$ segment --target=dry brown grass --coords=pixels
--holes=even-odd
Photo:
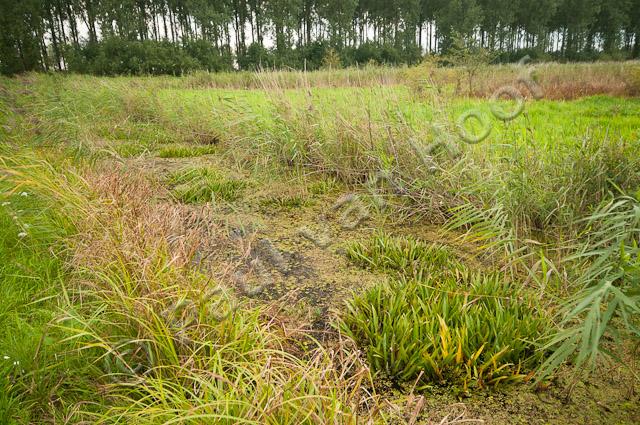
[[[116,260],[118,256],[123,256],[138,266],[143,266],[138,270],[144,272],[144,266],[150,262],[154,252],[166,251],[169,256],[168,261],[173,267],[180,268],[187,266],[205,237],[216,237],[216,230],[213,223],[195,223],[198,219],[195,213],[178,205],[166,201],[171,197],[164,188],[146,179],[139,171],[125,171],[111,165],[101,170],[91,171],[86,177],[87,184],[96,198],[92,200],[94,215],[82,223],[82,230],[75,241],[79,244],[75,249],[77,263],[87,267],[99,267]]]
[[[489,98],[500,88],[507,86],[514,86],[526,97],[533,97],[539,92],[540,98],[551,100],[571,100],[594,95],[633,96],[637,93],[636,88],[638,84],[634,77],[640,68],[640,62],[613,62],[611,63],[574,64],[545,63],[529,65],[522,67],[515,65],[497,65],[484,67],[473,80],[471,94],[468,90],[463,70],[455,68],[436,68],[428,63],[406,70],[401,81],[419,93],[428,80],[442,91],[448,87],[456,95],[484,98]],[[529,82],[523,83],[523,79]]]
[[[25,168],[12,174],[35,192],[51,200],[52,205],[64,206],[78,234],[65,241],[70,253],[68,267],[73,278],[64,293],[72,307],[57,320],[78,344],[78,350],[106,374],[95,378],[100,390],[123,403],[102,407],[101,413],[83,411],[87,403],[81,402],[73,410],[73,421],[86,420],[99,423],[111,423],[114,415],[133,423],[155,423],[167,421],[178,414],[183,418],[226,417],[269,423],[326,423],[327,417],[336,423],[359,423],[379,415],[379,397],[369,390],[372,386],[370,372],[351,342],[339,339],[324,347],[317,343],[296,323],[291,323],[276,304],[256,309],[242,302],[231,302],[226,289],[219,289],[216,280],[198,271],[192,261],[197,251],[227,238],[210,218],[212,214],[171,202],[165,190],[143,173],[108,162],[94,169],[63,175],[45,165]]]
[[[515,65],[491,65],[480,71],[474,80],[472,93],[468,92],[464,70],[459,68],[433,67],[428,60],[424,64],[408,68],[373,67],[311,72],[293,71],[265,71],[260,73],[212,74],[201,73],[190,76],[181,81],[173,80],[169,84],[189,88],[258,89],[265,87],[265,80],[271,81],[281,89],[307,89],[311,87],[375,87],[383,85],[407,85],[413,88],[427,81],[431,81],[442,88],[450,87],[459,95],[470,95],[474,97],[489,98],[498,88],[508,85],[524,87],[518,80],[522,70]],[[544,63],[532,65],[537,70],[533,75],[542,92],[543,98],[553,100],[570,100],[592,95],[632,96],[637,95],[638,91],[634,75],[640,67],[640,63],[636,61],[622,62],[578,63],[572,64]]]

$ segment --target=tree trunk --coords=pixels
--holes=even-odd
[[[49,64],[48,57],[46,49],[46,45],[43,34],[39,31],[38,32],[38,36],[42,57],[42,62],[44,70],[47,72],[49,71]],[[25,64],[25,70],[28,70],[26,66]],[[23,56],[23,60],[24,62],[24,58]]]
[[[172,42],[176,43],[178,36],[177,30],[177,26],[175,20],[175,15],[173,11],[174,10],[169,9],[169,18],[171,30]]]
[[[60,52],[58,42],[55,26],[55,20],[53,16],[53,12],[51,11],[51,7],[47,7],[48,18],[51,35],[52,43],[53,47],[55,64],[56,64],[59,70],[62,69],[61,62]]]
[[[305,4],[305,20],[306,44],[307,44],[311,43],[311,30],[312,26],[311,15],[311,5],[312,5],[311,1],[307,0]]]
[[[63,11],[60,3],[58,0],[57,5],[57,10],[58,14],[57,15],[58,23],[62,38],[63,43],[67,45],[67,38],[64,26],[64,20]]]
[[[69,2],[66,2],[66,8],[70,26],[71,36],[75,46],[77,47],[79,44],[79,40],[77,28],[76,17],[74,14]]]
[[[166,11],[163,6],[162,15],[162,17],[164,33],[164,39],[167,40],[168,38],[168,30],[166,18]]]
[[[85,0],[85,7],[87,19],[86,21],[88,29],[90,42],[97,42],[97,38],[96,19],[95,12],[93,6],[92,0]]]

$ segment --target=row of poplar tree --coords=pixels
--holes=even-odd
[[[502,60],[513,60],[525,53],[538,57],[588,60],[604,56],[615,59],[638,57],[640,53],[640,0],[107,0],[0,0],[0,71],[6,74],[34,70],[66,70],[99,74],[178,74],[195,69],[214,71],[236,68],[283,67],[314,69],[328,63],[334,65],[352,65],[370,63],[415,63],[426,53],[445,53],[455,37],[461,37],[478,46],[498,51]]]

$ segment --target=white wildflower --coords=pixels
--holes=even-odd
[[[26,192],[22,192],[21,191],[20,196],[25,197],[29,196],[30,195]]]
[[[18,238],[20,238],[21,239],[26,237],[27,236],[27,232],[22,232],[18,233]]]
[[[3,359],[6,360],[10,359],[10,357],[6,355],[5,356],[4,354]]]

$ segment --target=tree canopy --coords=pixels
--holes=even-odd
[[[417,63],[425,53],[442,53],[451,48],[454,38],[460,35],[485,48],[499,53],[498,58],[503,61],[517,60],[523,55],[573,60],[588,60],[603,56],[618,59],[640,56],[640,0],[277,0],[24,0],[18,1],[0,0],[0,72],[7,74],[33,70],[67,70],[100,74],[178,74],[194,69],[214,71],[236,68],[283,67],[314,69],[322,66],[326,55],[338,55],[343,66],[370,63]]]

